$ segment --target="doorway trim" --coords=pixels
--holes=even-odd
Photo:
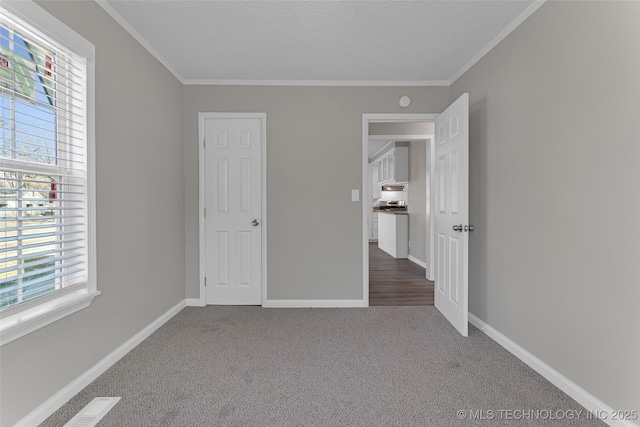
[[[205,278],[206,250],[205,218],[204,214],[205,204],[205,159],[204,123],[206,119],[259,119],[261,123],[261,186],[262,205],[261,210],[261,276],[261,306],[265,305],[267,294],[267,188],[266,174],[267,168],[266,141],[266,113],[234,113],[212,112],[198,112],[198,120],[199,196],[198,210],[199,224],[199,295],[198,301],[200,306],[206,306]]]
[[[369,135],[369,123],[383,123],[430,122],[434,122],[440,113],[433,114],[419,113],[364,113],[362,117],[362,188],[363,192],[362,203],[362,223],[363,245],[362,249],[363,259],[363,302],[365,307],[369,307],[369,250],[368,227],[368,205],[366,197],[370,192],[371,181],[368,177],[369,165],[368,151]],[[433,180],[429,179],[430,196],[427,200],[427,209],[429,209],[431,204],[434,185]],[[434,244],[433,233],[431,233],[429,245],[430,247],[430,261],[433,260],[432,252]],[[433,150],[435,138],[425,138]],[[434,264],[428,265],[427,272],[433,277],[432,269]],[[431,230],[431,225],[435,219],[432,215],[429,226]]]

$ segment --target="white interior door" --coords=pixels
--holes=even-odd
[[[468,336],[468,248],[469,226],[468,222],[469,154],[469,140],[468,119],[469,103],[468,94],[465,93],[445,110],[435,121],[435,170],[436,272],[434,303],[436,307],[463,336]]]
[[[234,305],[260,305],[262,298],[262,180],[263,118],[205,118],[203,126],[204,136],[205,272],[205,304]]]

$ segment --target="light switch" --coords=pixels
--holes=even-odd
[[[357,189],[352,189],[352,201],[356,202],[359,201],[359,190]]]

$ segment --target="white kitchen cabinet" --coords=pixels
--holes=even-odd
[[[407,183],[409,179],[409,147],[395,147],[378,160],[378,184],[381,185],[401,183]]]
[[[372,241],[378,241],[378,223],[379,219],[378,217],[378,213],[376,212],[371,211],[370,214],[369,219],[370,217],[369,226],[369,240]]]
[[[370,165],[371,187],[371,200],[375,200],[380,198],[381,192],[378,176],[378,162],[375,162]]]
[[[408,226],[409,216],[406,214],[400,214],[380,212],[378,219],[378,247],[395,258],[408,258],[408,243],[409,231]]]
[[[387,182],[389,179],[389,155],[386,155],[386,156],[382,158],[383,178],[383,182]]]

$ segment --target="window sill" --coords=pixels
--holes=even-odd
[[[0,346],[1,346],[67,316],[89,306],[95,297],[101,294],[99,291],[89,291],[83,289],[55,299],[6,317],[0,320]]]

